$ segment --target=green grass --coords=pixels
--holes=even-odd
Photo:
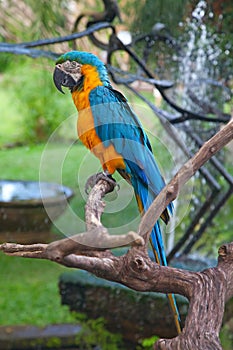
[[[44,145],[38,145],[34,146],[25,146],[16,148],[8,149],[4,149],[0,151],[1,159],[0,157],[1,175],[0,175],[2,179],[16,179],[29,180],[33,180],[37,181],[39,178],[39,167],[41,156],[42,150],[43,152]]]
[[[6,256],[0,252],[0,264],[1,268],[0,279],[0,325],[30,325],[43,326],[49,324],[75,322],[75,317],[71,314],[66,306],[61,306],[58,288],[58,281],[59,275],[66,269],[49,261],[19,258]]]

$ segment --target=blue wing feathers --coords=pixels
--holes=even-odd
[[[120,93],[116,94],[115,91],[103,86],[100,86],[90,92],[89,98],[97,134],[107,147],[112,143],[118,153],[122,155],[130,171],[132,167],[132,163],[135,163],[133,174],[141,174],[141,180],[147,178],[147,182],[156,196],[161,190],[165,184],[151,151],[151,146],[149,140],[142,127],[137,117],[126,102],[126,101]],[[142,175],[142,169],[144,172]]]
[[[154,247],[157,253],[160,264],[167,266],[167,264],[164,245],[163,242],[162,232],[161,231],[159,221],[157,221],[151,233],[151,239]],[[136,192],[139,196],[142,203],[145,211],[147,210],[153,201],[154,200],[154,196],[148,190],[141,182],[136,181],[136,183],[134,183],[134,187]]]
[[[135,114],[131,109],[123,95],[115,90],[102,86],[99,86],[91,91],[89,97],[92,112],[97,134],[106,146],[113,144],[116,150],[124,159],[126,166],[125,172],[130,175],[131,182],[134,188],[135,193],[140,197],[143,207],[145,211],[149,208],[155,197],[161,191],[165,184],[155,160],[152,152],[150,143],[148,138],[142,127],[140,122]],[[156,250],[161,264],[167,265],[161,230],[158,221],[155,225],[151,235],[152,242]],[[172,205],[169,205],[169,209],[172,214]]]

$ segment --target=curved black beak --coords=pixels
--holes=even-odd
[[[60,92],[64,94],[63,90],[62,89],[62,81],[63,83],[65,73],[61,70],[56,67],[55,68],[53,75],[53,80],[56,87]]]
[[[77,83],[70,74],[67,73],[57,67],[56,66],[53,75],[53,80],[56,87],[60,92],[64,94],[63,89],[62,91],[62,86],[70,88],[71,91],[74,87],[75,87]]]

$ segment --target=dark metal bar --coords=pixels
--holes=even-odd
[[[223,166],[223,164],[218,160],[216,156],[212,156],[209,161],[213,164],[213,165],[218,171],[225,179],[232,187],[233,185],[233,178],[226,170]],[[201,139],[196,133],[192,132],[192,137],[198,145],[200,148],[203,144],[203,142]]]
[[[53,52],[44,50],[32,49],[21,46],[20,46],[17,44],[13,44],[10,46],[4,46],[0,44],[0,52],[2,52],[20,55],[25,55],[33,58],[44,57],[54,60],[56,60],[59,56],[60,55]]]
[[[193,156],[193,153],[190,151],[188,149],[184,144],[185,143],[181,142],[173,128],[170,124],[165,118],[166,118],[162,112],[164,112],[154,105],[137,91],[129,85],[125,84],[125,85],[128,89],[132,91],[145,102],[147,103],[147,104],[159,118],[163,125],[166,130],[175,142],[177,143],[184,153],[184,154],[190,158]],[[206,167],[203,167],[198,170],[200,173],[206,180],[211,186],[213,188],[217,191],[220,191],[221,187],[220,186],[216,180],[211,174]]]
[[[108,22],[101,22],[103,23],[92,24],[94,25],[88,27],[86,30],[68,35],[60,37],[56,37],[49,39],[45,39],[39,40],[32,42],[26,42],[19,44],[26,47],[35,47],[53,44],[69,41],[73,41],[73,40],[81,38],[85,36],[88,36],[93,33],[100,30],[104,29],[111,28],[113,32],[115,32],[115,28]]]
[[[195,229],[195,227],[199,224],[200,220],[205,214],[212,204],[213,200],[217,196],[218,192],[217,191],[213,191],[206,200],[200,208],[196,215],[187,229],[185,233],[176,244],[173,248],[168,254],[167,257],[167,262],[171,261],[181,248],[182,248],[193,233]]]
[[[233,191],[233,187],[229,187],[231,188],[220,198],[219,202],[215,205],[214,209],[210,212],[209,216],[207,217],[205,221],[201,226],[199,230],[194,234],[191,240],[183,251],[182,254],[186,255],[190,252],[194,245],[201,237],[205,231],[208,226],[209,225],[210,225],[212,221],[219,211],[223,206],[231,195],[232,195]]]

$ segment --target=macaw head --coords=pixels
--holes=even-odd
[[[69,88],[71,92],[78,88],[82,82],[84,77],[82,66],[89,65],[95,67],[100,79],[104,85],[108,85],[109,81],[106,68],[104,64],[98,57],[91,53],[78,51],[70,51],[60,56],[57,61],[53,76],[54,83],[58,90],[63,93],[62,86]]]

